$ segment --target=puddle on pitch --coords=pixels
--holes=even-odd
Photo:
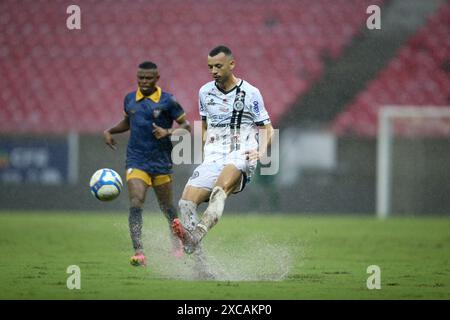
[[[165,228],[157,228],[149,226],[143,229],[143,242],[146,253],[148,266],[154,277],[161,278],[188,280],[240,281],[281,281],[287,277],[293,263],[292,254],[288,245],[275,244],[261,235],[250,235],[233,244],[227,243],[223,240],[211,236],[205,241],[203,250],[206,263],[206,270],[200,270],[193,255],[185,255],[181,258],[176,258],[170,254],[171,246],[169,231]]]

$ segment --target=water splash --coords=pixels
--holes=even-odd
[[[215,237],[208,237],[204,239],[204,255],[206,259],[206,266],[209,272],[214,275],[214,280],[219,281],[280,281],[286,278],[293,265],[293,258],[291,247],[287,244],[281,244],[267,238],[263,235],[253,235],[243,236],[237,243]],[[193,255],[185,255],[181,258],[177,258],[171,255],[171,241],[168,229],[154,226],[144,228],[143,237],[144,246],[148,260],[148,265],[153,274],[161,278],[192,280],[202,279],[204,275],[200,274]]]

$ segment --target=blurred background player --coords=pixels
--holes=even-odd
[[[184,110],[172,95],[163,91],[156,84],[160,77],[157,66],[152,62],[146,61],[139,65],[137,73],[138,89],[127,94],[124,101],[124,118],[112,128],[104,131],[104,137],[106,144],[115,150],[116,142],[111,135],[125,132],[130,130],[126,161],[126,177],[129,195],[130,206],[129,213],[129,226],[133,247],[135,252],[130,261],[132,265],[146,265],[146,259],[144,253],[142,241],[142,213],[148,187],[153,187],[160,208],[168,220],[169,226],[177,216],[177,211],[173,204],[172,181],[172,162],[171,157],[172,143],[169,137],[179,129],[172,129],[173,120],[177,122],[182,129],[190,130],[190,125],[186,118]],[[183,254],[180,242],[171,232],[173,254],[179,256]]]
[[[259,90],[246,81],[238,78],[233,73],[235,62],[231,50],[224,46],[218,46],[209,53],[208,60],[208,66],[214,81],[209,82],[202,86],[199,92],[199,108],[202,119],[202,134],[204,146],[204,162],[195,169],[193,174],[188,181],[179,204],[182,221],[174,219],[172,226],[173,232],[182,240],[186,253],[195,252],[201,240],[218,221],[222,215],[226,199],[230,194],[242,191],[256,169],[257,161],[266,151],[270,143],[273,129],[261,95]],[[209,205],[199,221],[197,216],[198,204],[209,201]],[[265,139],[261,139],[262,143],[258,143],[258,129],[264,129]]]

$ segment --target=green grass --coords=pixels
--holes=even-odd
[[[214,267],[220,271],[222,281],[201,281],[190,278],[191,259],[176,260],[168,256],[168,226],[160,214],[144,214],[145,244],[149,260],[149,268],[137,268],[130,266],[131,244],[128,233],[126,214],[15,212],[0,212],[0,299],[450,299],[450,218],[397,218],[381,221],[371,218],[341,217],[316,217],[288,215],[231,215],[226,213],[218,224],[205,239],[205,245]],[[67,275],[66,270],[69,265],[78,265],[81,270],[81,290],[69,290],[66,286]],[[378,265],[381,269],[381,290],[367,290],[366,283],[368,276],[366,270],[369,265]]]

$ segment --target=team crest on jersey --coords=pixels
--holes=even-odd
[[[235,99],[233,106],[233,109],[238,112],[243,110],[244,108],[245,95],[245,91],[241,91],[237,93]]]
[[[154,118],[158,118],[161,113],[161,109],[155,109],[154,108],[153,113]]]
[[[244,106],[244,103],[241,101],[236,101],[234,105],[234,110],[239,111],[243,110]]]

